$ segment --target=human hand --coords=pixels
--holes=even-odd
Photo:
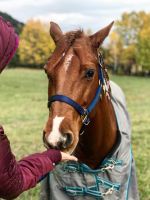
[[[61,157],[62,157],[61,161],[68,161],[66,160],[78,161],[78,159],[76,157],[63,152],[61,152]]]

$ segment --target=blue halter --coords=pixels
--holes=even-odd
[[[74,108],[80,115],[81,116],[83,125],[88,125],[90,123],[89,114],[93,109],[98,102],[100,98],[102,92],[102,88],[104,84],[104,78],[102,68],[103,60],[101,56],[100,56],[99,60],[98,71],[99,85],[96,91],[96,94],[94,98],[88,107],[89,108],[84,108],[79,104],[72,99],[66,96],[62,95],[58,95],[50,96],[48,99],[48,108],[52,107],[51,106],[51,103],[56,101],[65,102],[67,104],[68,104]]]

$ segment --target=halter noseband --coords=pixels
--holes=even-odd
[[[98,102],[100,98],[102,91],[104,84],[105,86],[105,81],[104,79],[102,67],[103,63],[103,59],[101,54],[99,57],[98,72],[99,85],[96,91],[96,94],[94,98],[88,107],[89,108],[84,108],[79,104],[72,99],[64,95],[54,95],[49,97],[48,100],[48,108],[50,108],[52,103],[56,101],[64,102],[64,103],[68,104],[74,108],[80,115],[82,120],[83,127],[81,128],[80,133],[84,132],[83,131],[83,128],[84,126],[89,124],[90,123],[89,114],[93,109]]]

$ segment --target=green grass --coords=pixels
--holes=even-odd
[[[3,124],[6,132],[11,142],[12,149],[16,156],[18,160],[23,156],[39,151],[43,150],[42,137],[42,133],[43,127],[47,119],[48,113],[47,106],[47,79],[43,71],[30,70],[26,69],[12,69],[3,72],[0,76],[0,120],[0,124]],[[150,182],[150,172],[148,162],[149,162],[150,144],[149,146],[150,136],[150,79],[146,78],[124,77],[126,76],[113,76],[112,79],[120,85],[123,89],[126,95],[128,108],[132,121],[132,136],[133,150],[135,157],[137,168],[138,181],[140,196],[140,200],[149,200]],[[24,193],[17,198],[19,200],[38,200],[39,191],[40,189],[38,185],[37,187],[31,190]]]

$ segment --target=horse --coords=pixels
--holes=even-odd
[[[113,22],[90,36],[85,34],[83,30],[77,30],[68,32],[64,34],[58,24],[51,22],[50,30],[50,34],[55,43],[56,47],[53,53],[49,58],[44,67],[45,72],[48,78],[48,101],[49,115],[43,133],[43,137],[44,145],[48,148],[57,149],[74,155],[78,158],[78,162],[73,162],[69,161],[57,165],[54,171],[47,176],[42,185],[41,194],[41,199],[54,200],[85,199],[89,200],[96,199],[130,199],[139,200],[138,193],[134,161],[131,146],[131,126],[129,116],[126,107],[125,97],[120,87],[109,79],[108,73],[101,53],[99,48],[109,33],[113,25]]]

